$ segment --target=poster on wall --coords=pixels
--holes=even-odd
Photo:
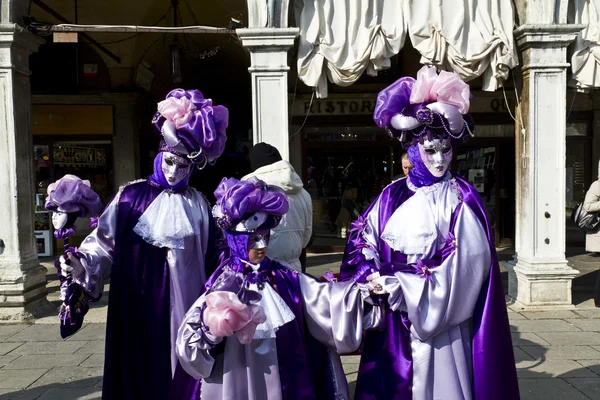
[[[484,186],[485,178],[484,169],[470,169],[468,175],[468,180],[474,187],[477,191],[479,193],[483,193],[484,191]]]

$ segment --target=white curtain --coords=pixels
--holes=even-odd
[[[300,29],[300,37],[298,57],[298,75],[307,85],[317,88],[317,97],[327,97],[327,79],[340,86],[348,86],[355,82],[365,70],[371,75],[376,75],[378,70],[390,67],[390,57],[399,52],[404,45],[406,30],[402,10],[402,0],[295,0],[296,22]]]
[[[355,82],[365,70],[370,74],[376,74],[378,70],[390,67],[389,58],[400,51],[407,35],[422,57],[421,62],[457,72],[466,81],[482,76],[484,90],[495,90],[507,76],[510,69],[518,64],[513,38],[514,12],[511,1],[505,0],[296,0],[296,19],[301,34],[298,58],[298,75],[307,85],[317,88],[318,97],[326,97],[326,78],[336,84],[346,86]]]
[[[570,13],[570,22],[577,24],[583,24],[586,26],[578,35],[573,47],[573,53],[571,59],[573,73],[572,77],[576,82],[577,87],[581,89],[587,89],[595,87],[600,87],[600,39],[600,0],[575,0]]]
[[[513,40],[514,14],[511,0],[407,0],[404,10],[408,24],[409,36],[413,46],[420,52],[422,64],[441,65],[444,69],[456,71],[465,81],[481,76],[483,80],[483,90],[495,91],[508,76],[509,70],[519,64]]]

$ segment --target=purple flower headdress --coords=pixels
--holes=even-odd
[[[47,196],[45,206],[47,210],[55,212],[61,212],[69,214],[76,214],[77,217],[89,218],[96,217],[103,207],[100,196],[92,189],[89,180],[82,180],[74,175],[68,174],[57,181],[49,185],[47,189]]]
[[[389,135],[399,140],[405,149],[416,143],[435,138],[445,138],[449,137],[455,140],[468,140],[473,134],[474,127],[472,119],[468,113],[471,97],[469,87],[456,73],[443,71],[438,74],[433,67],[424,66],[419,70],[416,81],[413,77],[405,77],[401,78],[380,92],[378,96],[374,114],[374,120],[378,126],[386,129]]]
[[[153,118],[152,122],[162,138],[159,151],[167,151],[191,160],[198,169],[202,169],[208,164],[214,164],[216,160],[224,152],[229,113],[226,107],[212,104],[212,100],[204,98],[203,94],[197,90],[174,89],[166,95],[166,99],[158,103],[157,112]]]
[[[289,205],[287,197],[283,190],[275,186],[268,185],[264,182],[254,177],[246,181],[240,181],[234,178],[224,178],[215,191],[216,204],[213,208],[213,216],[215,217],[217,226],[222,229],[229,249],[229,253],[225,260],[235,272],[242,272],[247,267],[242,261],[248,259],[249,242],[251,235],[260,235],[268,241],[269,230],[277,226],[281,220],[282,216],[288,211]]]
[[[268,230],[277,226],[284,214],[288,211],[289,205],[286,194],[281,188],[267,184],[261,180],[253,177],[246,181],[240,181],[234,178],[224,178],[218,186],[214,193],[216,200],[216,204],[213,208],[213,215],[216,219],[218,227],[226,231],[244,232],[249,233],[261,230]]]

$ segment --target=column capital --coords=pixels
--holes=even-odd
[[[299,28],[247,28],[235,30],[242,42],[242,45],[248,49],[250,53],[251,63],[250,72],[259,72],[269,74],[271,73],[280,74],[289,70],[287,59],[287,52],[294,44],[295,38],[298,36]]]
[[[299,35],[299,28],[294,27],[290,28],[249,28],[237,29],[236,32],[238,36],[242,41],[242,45],[252,51],[260,51],[260,49],[269,48],[281,48],[282,51],[286,51],[294,45],[295,38]]]
[[[518,47],[522,50],[532,47],[565,47],[575,40],[578,33],[586,26],[579,24],[533,24],[529,25],[522,25],[513,31]]]
[[[522,70],[525,75],[529,74],[529,70],[545,70],[562,71],[567,69],[570,65],[567,61],[567,48],[576,38],[579,31],[584,28],[584,25],[566,24],[536,24],[534,25],[523,25],[516,29],[514,33],[518,48],[522,53]]]

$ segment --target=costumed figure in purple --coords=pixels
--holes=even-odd
[[[71,268],[68,257],[74,250],[69,247],[69,239],[76,231],[75,221],[79,218],[91,218],[90,227],[97,227],[97,217],[103,208],[100,196],[92,189],[89,180],[82,180],[74,175],[68,174],[48,186],[45,208],[52,212],[52,223],[55,229],[53,237],[63,240],[64,246],[64,254],[53,263],[57,269],[60,282],[61,299],[64,303],[59,307],[60,330],[61,337],[64,339],[73,334],[82,326],[85,315],[89,309],[88,302],[96,300],[87,295],[80,284],[72,281]],[[61,263],[66,265],[66,276],[63,277]]]
[[[341,268],[340,280],[367,282],[379,298],[384,314],[385,328],[367,331],[364,339],[355,399],[438,399],[519,400],[515,365],[501,276],[484,204],[477,192],[468,182],[448,171],[456,144],[472,136],[473,124],[468,112],[470,101],[469,87],[456,74],[443,71],[438,75],[433,67],[422,67],[415,79],[408,77],[400,79],[379,93],[374,116],[377,124],[402,143],[413,166],[407,177],[390,184],[353,225]]]
[[[197,90],[174,89],[158,106],[158,111],[152,121],[161,137],[160,150],[154,161],[154,172],[150,177],[124,185],[99,218],[97,227],[69,257],[72,276],[92,298],[99,298],[103,290],[104,279],[110,275],[110,290],[107,321],[103,389],[103,399],[198,399],[200,382],[187,374],[179,365],[175,349],[176,334],[186,312],[203,291],[203,285],[218,263],[216,239],[218,232],[205,196],[187,185],[192,172],[215,162],[225,148],[228,111],[224,106],[215,106]]]
[[[266,257],[270,230],[276,227],[282,217],[288,210],[288,201],[284,191],[253,177],[246,181],[239,181],[233,178],[224,179],[215,192],[217,202],[213,210],[217,223],[223,230],[228,245],[223,262],[206,284],[207,290],[194,304],[187,314],[178,334],[177,352],[184,369],[193,376],[202,379],[202,400],[234,399],[239,400],[348,399],[347,384],[335,344],[351,352],[359,346],[363,328],[362,315],[369,319],[371,314],[361,299],[369,297],[368,284],[344,283],[334,289],[335,283],[319,282],[314,278],[296,271],[290,265]],[[348,315],[353,326],[331,326],[336,322],[344,323],[344,317],[333,322],[331,303],[338,305],[337,315]],[[333,290],[338,301],[330,302]],[[316,340],[322,340],[327,346]]]

